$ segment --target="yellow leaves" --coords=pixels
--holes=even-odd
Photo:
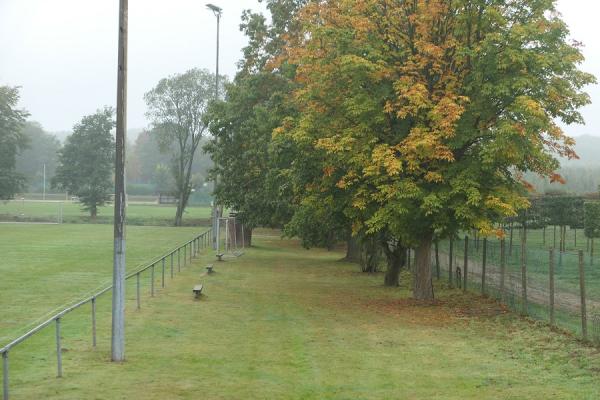
[[[426,173],[425,178],[426,181],[432,183],[440,183],[444,181],[443,177],[440,173],[431,171],[430,171]]]
[[[371,155],[371,164],[366,166],[364,169],[365,176],[375,176],[379,175],[381,169],[385,170],[386,174],[390,176],[398,176],[402,171],[402,164],[393,147],[383,144],[375,146]]]

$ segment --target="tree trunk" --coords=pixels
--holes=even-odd
[[[432,240],[432,235],[430,234],[423,238],[420,244],[415,249],[415,262],[413,282],[413,298],[419,300],[433,300],[434,296],[432,282],[431,254]]]
[[[360,242],[359,238],[354,236],[350,236],[347,240],[347,244],[346,255],[344,261],[356,263],[360,263],[362,254]]]
[[[97,208],[98,207],[94,206],[90,208],[90,214],[92,221],[96,221],[97,217]]]
[[[386,240],[382,245],[387,261],[387,268],[384,280],[384,285],[390,287],[395,287],[399,286],[399,274],[403,266],[406,266],[406,248],[398,244],[391,246]]]

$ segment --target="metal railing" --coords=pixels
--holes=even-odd
[[[64,309],[1,348],[0,353],[2,357],[3,381],[3,400],[9,400],[9,354],[12,348],[54,323],[56,331],[57,378],[62,376],[61,320],[68,314],[86,304],[91,303],[92,329],[92,346],[96,348],[96,304],[99,297],[111,290],[113,286],[111,285]],[[149,270],[151,274],[151,297],[155,296],[155,270],[158,264],[161,269],[161,287],[165,288],[165,275],[168,262],[170,265],[170,278],[174,277],[176,265],[178,273],[182,267],[191,262],[192,258],[196,257],[201,249],[209,248],[212,228],[174,249],[158,257],[138,270],[126,275],[126,280],[136,277],[136,308],[141,310],[141,295],[140,280],[141,274]]]

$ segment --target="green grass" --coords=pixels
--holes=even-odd
[[[80,204],[71,202],[59,203],[61,202],[23,201],[16,200],[8,202],[0,202],[0,221],[36,221],[57,222],[61,206],[62,208],[63,222],[70,223],[92,222],[87,212],[82,209]],[[176,209],[174,205],[140,204],[131,203],[127,208],[127,216],[129,224],[142,225],[172,225]],[[184,223],[195,224],[210,217],[210,207],[187,207],[184,216]],[[112,223],[114,210],[113,205],[107,205],[99,208],[96,223]]]
[[[594,349],[582,346],[574,340],[507,313],[494,302],[437,287],[440,303],[426,305],[408,300],[407,276],[403,276],[404,285],[399,289],[383,288],[381,275],[362,275],[356,266],[338,261],[342,253],[300,249],[295,242],[256,236],[257,246],[240,258],[215,264],[216,274],[202,277],[205,264],[214,260],[208,253],[181,272],[154,298],[148,297],[145,285],[141,311],[136,311],[133,294],[130,289],[127,316],[127,362],[121,365],[109,363],[110,295],[99,302],[99,341],[97,350],[90,347],[89,309],[81,309],[63,320],[64,378],[56,379],[52,328],[11,351],[11,389],[15,399],[41,398],[56,399],[462,399],[596,399],[600,389],[600,357]],[[194,301],[190,288],[203,281],[206,295],[199,301]]]
[[[86,293],[111,283],[112,269],[112,244],[113,230],[111,225],[70,225],[0,224],[0,303],[2,307],[0,322],[0,345],[60,306],[80,298]],[[145,263],[206,230],[205,228],[137,227],[127,227],[127,253],[126,260],[128,270],[133,270],[136,266]]]

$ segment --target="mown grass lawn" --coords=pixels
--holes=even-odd
[[[81,204],[72,202],[42,201],[26,201],[14,200],[9,202],[0,202],[0,220],[11,221],[15,220],[26,221],[38,221],[57,222],[62,209],[62,215],[64,223],[71,223],[90,222],[89,213],[83,210]],[[127,206],[127,217],[130,223],[138,225],[168,225],[173,223],[176,210],[176,205],[140,204],[132,203]],[[184,214],[184,222],[210,218],[210,207],[196,206],[188,206]],[[112,223],[114,208],[112,204],[99,207],[96,222],[101,223]]]
[[[382,276],[358,274],[356,266],[338,261],[342,253],[300,249],[295,242],[256,236],[256,247],[240,258],[215,264],[216,274],[202,277],[204,266],[215,258],[207,253],[187,267],[153,298],[149,298],[146,285],[141,310],[136,312],[133,293],[129,292],[127,331],[127,362],[121,365],[109,363],[110,295],[100,301],[98,349],[90,348],[89,310],[83,309],[63,320],[64,378],[56,379],[52,329],[11,351],[11,389],[15,399],[46,398],[61,399],[475,399],[597,399],[600,392],[600,357],[595,349],[581,345],[573,339],[507,313],[493,302],[436,286],[440,301],[434,304],[417,304],[408,299],[408,288],[392,289],[381,287]],[[196,302],[190,290],[198,281],[205,284],[205,297]]]
[[[59,307],[80,298],[85,294],[111,283],[112,275],[113,229],[111,225],[64,224],[58,225],[13,224],[0,224],[0,346],[29,326]],[[206,230],[204,227],[193,228],[149,227],[133,226],[127,228],[127,265],[128,271],[156,257]]]

